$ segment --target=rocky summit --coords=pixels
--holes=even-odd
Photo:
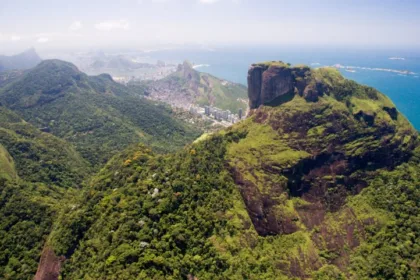
[[[298,94],[303,97],[308,101],[317,101],[319,96],[322,96],[326,90],[325,85],[313,75],[309,67],[305,66],[290,67],[290,64],[283,63],[282,61],[272,61],[263,63],[253,64],[248,73],[248,92],[250,108],[252,109],[257,108],[261,105],[274,105],[288,99],[292,98],[294,94]]]
[[[251,67],[248,74],[250,106],[253,110],[249,119],[236,128],[244,131],[245,138],[233,146],[231,165],[251,217],[258,232],[262,235],[289,233],[299,230],[298,224],[304,221],[309,228],[320,222],[319,218],[324,216],[327,210],[336,211],[344,204],[347,195],[359,193],[377,173],[380,169],[392,169],[409,159],[412,155],[417,143],[418,134],[387,97],[372,88],[359,85],[352,81],[344,79],[337,70],[328,68],[314,70],[304,66],[293,67],[281,62],[257,63]],[[295,197],[300,197],[309,203],[298,211],[300,217],[296,220],[286,215],[275,215],[283,201],[275,198],[283,193]]]

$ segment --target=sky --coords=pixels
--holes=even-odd
[[[399,48],[420,48],[420,0],[380,0],[300,0],[291,1],[279,0],[44,0],[0,0],[0,53],[17,53],[31,47],[38,49],[62,50],[98,48],[152,49],[172,45],[182,46],[192,44],[207,47],[222,45],[272,45],[331,46]]]

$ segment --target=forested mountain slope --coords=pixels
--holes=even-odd
[[[57,60],[46,60],[31,70],[2,72],[0,89],[0,279],[30,279],[34,277],[44,244],[51,231],[58,214],[81,193],[87,180],[115,154],[139,142],[147,143],[159,152],[175,151],[199,136],[199,131],[184,123],[173,118],[171,111],[164,106],[139,98],[137,93],[120,84],[115,83],[108,74],[90,77],[82,73],[72,64]],[[70,210],[78,205],[70,204]]]
[[[5,107],[0,106],[0,142],[13,159],[17,173],[21,179],[30,182],[43,182],[65,187],[78,187],[89,172],[90,164],[77,153],[73,146],[49,133],[43,132],[33,126]]]
[[[72,63],[56,60],[46,60],[30,71],[0,90],[0,102],[36,127],[54,135],[74,145],[75,149],[92,165],[96,167],[105,163],[112,155],[131,144],[139,142],[146,143],[161,151],[173,151],[179,148],[199,135],[197,130],[172,118],[171,113],[168,109],[141,98],[125,86],[115,83],[110,76],[106,74],[90,77],[79,71]]]
[[[305,66],[291,67],[281,62],[253,64],[248,75],[251,112],[250,118],[227,129],[196,142],[174,154],[157,155],[143,145],[127,150],[114,158],[94,177],[82,194],[65,205],[45,246],[37,277],[50,274],[50,279],[82,279],[265,279],[416,279],[419,274],[420,191],[419,187],[420,153],[418,134],[387,97],[375,90],[345,79],[335,70],[327,68],[314,70]]]

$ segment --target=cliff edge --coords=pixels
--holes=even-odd
[[[261,105],[278,105],[287,100],[293,97],[294,93],[304,97],[308,101],[314,102],[318,100],[318,97],[323,95],[325,89],[323,84],[313,76],[310,68],[306,66],[296,66],[294,67],[281,61],[274,61],[254,64],[250,67],[248,74],[248,90],[249,104],[251,109],[257,108]]]

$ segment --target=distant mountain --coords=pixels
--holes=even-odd
[[[77,151],[94,166],[99,166],[104,163],[115,153],[131,144],[139,142],[146,143],[162,151],[172,151],[180,147],[197,136],[198,132],[185,124],[173,119],[169,110],[142,98],[130,89],[113,81],[111,77],[107,74],[91,77],[79,71],[73,64],[58,60],[45,60],[37,66],[0,90],[0,102],[32,125],[73,144]]]
[[[37,64],[41,62],[41,59],[36,52],[35,49],[32,48],[20,54],[9,56],[0,55],[0,73],[1,71],[10,70],[20,70],[29,69],[36,66]]]
[[[182,107],[187,109],[192,105],[201,105],[199,106],[210,105],[226,110],[230,110],[236,114],[240,108],[245,111],[248,107],[246,94],[247,90],[245,86],[220,79],[209,74],[196,71],[191,63],[186,61],[178,66],[177,71],[160,80],[143,83],[146,87],[146,94],[148,94],[149,98],[166,102],[177,107]]]

